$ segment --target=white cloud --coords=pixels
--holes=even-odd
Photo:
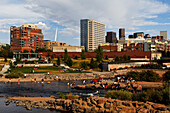
[[[64,37],[69,37],[73,39],[75,36],[78,37],[80,32],[79,27],[80,19],[87,18],[102,22],[106,24],[106,28],[113,29],[117,29],[123,27],[129,30],[136,30],[140,28],[137,26],[145,26],[166,25],[170,25],[170,23],[162,23],[151,21],[151,19],[155,18],[159,18],[158,14],[166,13],[170,11],[170,7],[166,4],[161,3],[156,0],[127,0],[112,0],[40,0],[16,0],[12,2],[9,0],[0,0],[0,16],[1,14],[0,23],[0,27],[1,31],[9,29],[9,26],[14,25],[20,25],[24,23],[38,23],[38,26],[44,30],[46,35],[46,30],[50,30],[51,24],[47,22],[50,21],[63,27],[58,32]]]
[[[49,27],[46,23],[40,22],[37,23],[39,24],[36,24],[38,27],[44,30],[49,30],[50,29],[50,25]]]

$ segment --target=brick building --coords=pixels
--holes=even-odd
[[[130,52],[136,51],[141,52],[139,51],[144,51],[144,43],[132,43],[130,44],[123,44],[123,51]]]
[[[117,52],[118,46],[116,44],[115,46],[111,45],[109,46],[101,46],[101,48],[102,48],[104,52],[111,52],[112,51]]]
[[[33,24],[23,24],[23,25],[19,27],[13,26],[10,27],[10,37],[11,51],[14,52],[24,52],[22,51],[26,50],[30,52],[32,50],[34,51],[39,48],[43,48],[43,34],[41,29],[37,28],[37,26]]]

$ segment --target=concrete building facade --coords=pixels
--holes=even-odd
[[[85,50],[92,51],[93,51],[101,44],[105,42],[105,24],[103,24],[103,23],[92,20],[87,19],[84,19],[80,20],[80,30],[81,34],[80,32],[81,42],[80,42],[82,47],[83,45],[85,48]]]
[[[82,52],[82,51],[84,48],[84,46],[53,46],[53,52],[65,52],[65,50],[66,48],[68,52]]]
[[[163,39],[166,40],[168,39],[168,31],[160,31],[160,36],[163,36]]]
[[[47,40],[43,40],[43,48],[45,48],[47,50],[48,49],[52,50],[53,48],[53,46],[71,46],[67,44],[66,43],[53,41]]]
[[[11,51],[14,52],[23,52],[25,50],[30,52],[32,50],[34,51],[39,48],[43,48],[43,34],[41,29],[37,28],[37,26],[33,24],[23,24],[23,25],[19,27],[13,26],[10,27],[10,39]]]

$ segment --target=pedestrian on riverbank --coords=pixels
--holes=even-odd
[[[84,81],[83,79],[83,85],[87,84],[86,83],[85,79]]]
[[[18,79],[18,85],[20,85],[20,79]]]
[[[26,78],[26,74],[24,74],[24,78]]]
[[[9,82],[10,85],[11,83],[11,77],[8,82]]]

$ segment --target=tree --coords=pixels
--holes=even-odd
[[[108,60],[109,59],[107,55],[106,55],[105,59]]]
[[[69,56],[68,55],[67,49],[63,50],[65,51],[64,56],[64,62],[66,63],[68,59]]]
[[[60,62],[60,57],[58,55],[57,64],[59,67],[61,60]]]
[[[119,57],[117,56],[116,55],[115,62],[118,62],[119,61]]]
[[[51,58],[52,59],[54,59],[54,55],[52,53]]]
[[[68,59],[66,63],[67,65],[71,67],[73,64],[73,62],[71,58],[69,56]]]
[[[101,62],[104,56],[104,54],[103,50],[100,45],[99,45],[95,52],[96,52],[96,58],[98,62]]]
[[[129,55],[128,58],[129,61],[131,59]]]
[[[165,81],[169,81],[170,79],[170,70],[168,71],[167,72],[163,74],[163,80]]]
[[[84,49],[83,48],[80,56],[81,56],[81,59],[86,59],[86,54]]]
[[[95,63],[92,57],[90,63],[90,67],[91,69],[95,68]]]
[[[51,56],[50,52],[47,52],[47,57],[50,57]]]
[[[88,69],[88,63],[84,61],[80,63],[80,67],[84,69]]]

